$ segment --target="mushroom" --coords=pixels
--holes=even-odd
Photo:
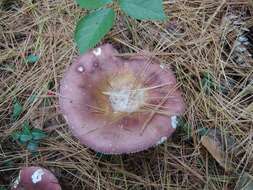
[[[127,59],[123,59],[119,57],[117,51],[109,44],[105,44],[79,57],[70,67],[65,74],[61,82],[59,99],[60,107],[67,122],[74,136],[83,144],[98,152],[109,154],[113,154],[132,153],[144,150],[155,145],[163,142],[174,132],[177,125],[177,117],[184,111],[184,104],[173,72],[166,66],[157,64],[157,62],[144,56],[137,56]]]
[[[39,167],[33,167],[35,166],[31,167],[25,167],[20,170],[18,178],[15,181],[13,185],[12,190],[57,190],[61,190],[61,188],[55,176],[49,171],[43,168]]]

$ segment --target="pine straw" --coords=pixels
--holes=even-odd
[[[231,58],[230,50],[236,37],[236,30],[231,31],[235,37],[226,38],[230,25],[222,25],[222,18],[232,12],[247,13],[241,17],[247,21],[244,27],[250,26],[253,22],[250,18],[252,14],[252,1],[246,1],[178,0],[171,4],[172,0],[163,2],[170,19],[166,22],[139,22],[126,17],[118,10],[118,19],[114,28],[102,42],[110,42],[121,51],[121,56],[130,56],[144,51],[148,51],[161,60],[165,67],[169,66],[174,69],[182,89],[187,107],[184,117],[188,125],[192,127],[191,133],[187,135],[187,130],[178,130],[169,141],[159,146],[137,154],[118,156],[99,155],[79,144],[76,139],[71,136],[59,110],[57,95],[60,80],[65,70],[78,55],[72,37],[76,21],[85,12],[74,5],[74,0],[42,0],[38,1],[24,0],[12,1],[8,0],[8,4],[4,3],[0,12],[0,121],[0,184],[8,186],[15,177],[22,166],[35,165],[40,165],[49,169],[55,173],[64,189],[183,189],[232,189],[236,185],[237,177],[230,173],[225,172],[206,150],[201,146],[198,131],[203,128],[217,128],[234,138],[237,143],[237,150],[233,158],[238,173],[245,171],[252,173],[252,121],[253,117],[252,88],[253,73],[252,60],[249,66],[238,64]],[[19,129],[24,120],[29,120],[34,127],[44,128],[50,135],[40,146],[38,155],[33,156],[23,146],[11,141],[10,135],[12,131]],[[11,122],[11,115],[14,98],[18,99],[24,107],[24,112],[17,122]],[[201,85],[206,72],[212,77],[214,87],[207,90]],[[40,60],[33,64],[26,63],[25,59],[30,52],[40,56]],[[51,89],[56,95],[49,94],[47,86],[50,81],[56,85]],[[32,94],[37,94],[37,100],[31,104],[28,100]],[[45,104],[45,99],[50,100],[51,104]],[[221,41],[225,38],[226,42]]]

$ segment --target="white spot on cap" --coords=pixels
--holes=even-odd
[[[160,145],[161,144],[167,140],[167,137],[161,137],[160,139],[156,144],[156,145]]]
[[[102,49],[100,48],[96,48],[98,49],[93,50],[93,54],[96,56],[97,56],[101,55],[102,51]]]
[[[43,174],[44,176],[44,171],[41,169],[36,170],[32,175],[31,178],[33,183],[35,184],[41,181],[42,179]]]
[[[165,68],[165,65],[164,64],[160,64],[160,68],[163,69]]]
[[[63,89],[67,89],[68,87],[68,85],[63,85],[62,87]]]
[[[177,127],[178,121],[177,120],[177,116],[172,116],[171,118],[171,122],[172,128],[176,129]]]
[[[84,72],[84,67],[83,66],[79,66],[77,70],[80,72]]]
[[[17,178],[16,179],[13,184],[13,188],[17,188],[20,182],[20,173],[22,172],[19,172],[19,174]]]

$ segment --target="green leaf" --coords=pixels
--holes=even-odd
[[[43,106],[46,107],[53,105],[52,104],[51,100],[49,99],[51,98],[45,98],[43,101]]]
[[[76,0],[77,4],[78,3],[80,7],[88,9],[94,9],[102,7],[109,3],[112,3],[112,0]]]
[[[10,159],[5,160],[3,161],[3,165],[9,167],[13,167],[14,166],[14,162]]]
[[[215,84],[213,76],[209,73],[208,72],[204,72],[201,82],[202,87],[204,91],[207,95],[211,95],[212,90],[215,90],[216,86],[216,84]]]
[[[32,140],[32,135],[22,134],[21,134],[19,139],[21,143],[25,143],[31,140]]]
[[[188,140],[192,135],[192,126],[189,124],[188,124],[186,120],[181,117],[179,117],[177,118],[178,124],[178,128],[181,129],[182,132],[188,135],[186,137]]]
[[[39,129],[36,128],[32,130],[32,134],[33,140],[40,140],[46,137],[47,137],[46,133],[43,131]]]
[[[11,118],[12,121],[16,121],[19,117],[23,110],[23,108],[19,101],[15,100],[14,102],[12,115]]]
[[[38,61],[39,60],[39,56],[31,54],[32,55],[29,55],[26,59],[27,63],[34,63]]]
[[[31,104],[37,101],[38,98],[36,94],[32,94],[28,99],[29,104]]]
[[[36,152],[38,148],[38,142],[36,141],[30,141],[27,145],[27,149],[31,152]]]
[[[23,125],[22,126],[22,130],[23,128],[22,133],[22,134],[29,135],[31,135],[31,131],[30,126],[28,121],[24,121]]]
[[[115,19],[115,15],[114,11],[110,8],[102,8],[104,9],[97,10],[83,17],[78,23],[75,30],[75,35],[74,37],[77,45],[80,51],[80,53],[85,53],[88,49],[93,47],[105,36],[107,32],[109,32],[113,25],[114,19]]]
[[[17,131],[15,133],[14,131],[11,135],[12,139],[15,140],[19,140],[21,133],[22,132]]]
[[[51,80],[51,81],[48,82],[47,87],[48,90],[52,90],[54,88],[55,84],[55,82]]]
[[[120,6],[123,11],[128,15],[136,19],[145,20],[162,20],[166,19],[166,16],[163,9],[162,0],[119,0]]]

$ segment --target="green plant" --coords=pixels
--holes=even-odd
[[[11,121],[15,122],[20,116],[23,111],[23,107],[19,101],[18,102],[17,98],[14,98],[13,104],[13,108],[11,117]]]
[[[115,11],[111,8],[113,3],[118,4],[122,11],[126,14],[135,19],[142,20],[164,20],[166,17],[164,11],[163,12],[162,0],[119,0],[115,2],[111,0],[76,0],[80,7],[90,10],[90,13],[80,19],[76,26],[74,38],[79,49],[80,53],[84,53],[90,48],[94,47],[111,29],[115,20]]]
[[[203,75],[201,82],[202,87],[206,95],[211,95],[212,90],[215,90],[216,86],[214,79],[214,77],[208,72],[204,72]]]
[[[36,152],[39,145],[40,141],[41,140],[47,137],[46,133],[40,129],[34,128],[32,130],[28,121],[25,121],[22,126],[22,131],[16,131],[12,133],[12,136],[13,140],[18,141],[20,144],[25,145],[28,150],[33,153]]]
[[[27,56],[26,61],[28,63],[35,63],[39,60],[39,56],[34,54],[29,54],[31,55]]]

